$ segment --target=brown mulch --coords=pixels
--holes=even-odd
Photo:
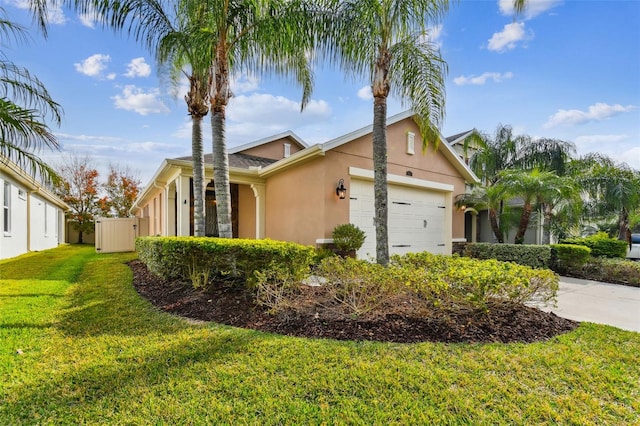
[[[363,340],[406,343],[421,342],[463,342],[478,343],[501,342],[529,342],[542,341],[575,329],[579,323],[525,305],[499,305],[491,308],[489,312],[438,309],[422,310],[418,316],[413,310],[402,311],[401,302],[388,311],[379,313],[375,316],[352,318],[330,315],[322,311],[273,315],[254,303],[254,293],[241,286],[222,282],[205,291],[193,289],[189,284],[166,281],[149,272],[143,263],[137,260],[129,263],[134,275],[133,284],[137,291],[159,309],[186,318],[287,335],[311,338],[326,338],[342,340]],[[309,298],[322,297],[322,288],[311,287],[306,291]]]

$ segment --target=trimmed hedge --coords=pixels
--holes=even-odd
[[[304,246],[294,243],[265,239],[261,240],[183,237],[138,237],[136,241],[136,250],[141,261],[145,263],[150,271],[161,277],[169,279],[190,280],[195,287],[206,286],[213,276],[230,276],[243,279],[252,284],[255,279],[255,272],[277,268],[296,276],[302,277],[308,274],[315,255],[315,249],[310,246]]]
[[[627,253],[628,242],[609,237],[606,232],[598,232],[597,234],[582,238],[571,238],[561,241],[561,243],[566,244],[582,245],[591,248],[591,255],[595,257],[620,258],[625,258]]]
[[[505,262],[511,262],[537,269],[550,268],[551,260],[551,248],[547,245],[532,245],[510,244],[475,243],[468,243],[465,248],[464,256],[482,260],[493,259]]]
[[[585,246],[566,244],[553,244],[551,247],[551,258],[550,267],[555,271],[559,273],[564,274],[582,267],[588,262],[590,258],[591,249]]]

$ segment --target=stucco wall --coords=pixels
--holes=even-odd
[[[27,207],[26,188],[15,181],[5,174],[0,171],[0,208],[3,200],[5,187],[4,182],[9,182],[10,186],[10,232],[4,232],[2,226],[4,218],[4,208],[0,213],[0,244],[0,259],[11,258],[28,252],[27,227],[28,222]],[[25,197],[18,197],[19,190],[23,190]]]
[[[256,200],[253,191],[249,185],[238,185],[238,237],[252,239],[256,238]]]
[[[35,251],[48,249],[57,247],[60,239],[59,233],[61,228],[60,222],[62,215],[62,210],[36,195],[30,195],[30,202],[31,216],[30,220],[31,228],[30,235],[31,239],[30,246],[30,250]]]
[[[252,155],[270,159],[279,160],[284,158],[284,144],[286,143],[290,144],[290,156],[301,150],[296,141],[295,141],[287,137],[285,138],[281,138],[271,142],[255,147],[241,151],[243,154]]]

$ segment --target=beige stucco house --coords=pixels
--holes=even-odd
[[[267,238],[316,246],[331,242],[332,230],[338,224],[353,223],[366,232],[367,238],[357,256],[364,258],[375,254],[372,142],[372,125],[324,143],[308,146],[291,131],[229,149],[229,156],[234,238]],[[387,122],[389,203],[389,241],[391,254],[422,251],[450,254],[454,240],[464,240],[465,227],[464,212],[455,209],[452,198],[465,191],[465,182],[477,182],[477,178],[443,137],[436,149],[422,150],[423,142],[411,111],[389,117]],[[190,158],[165,159],[131,210],[136,216],[149,218],[149,235],[193,235],[192,163]],[[215,196],[213,192],[211,157],[206,155],[206,179],[210,181],[206,196],[208,235],[215,235]],[[347,194],[341,199],[336,190],[342,182]]]

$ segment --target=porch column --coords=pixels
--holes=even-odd
[[[179,176],[176,183],[177,191],[177,225],[176,236],[190,236],[190,182],[189,177],[183,176]]]
[[[175,181],[168,183],[165,187],[163,191],[164,201],[164,231],[163,235],[168,236],[176,236],[177,232],[175,224],[176,224],[176,211],[175,207],[177,202],[176,195],[176,186]]]
[[[256,224],[256,239],[261,239],[265,238],[266,207],[265,194],[265,184],[255,184],[250,184],[253,191],[256,201],[256,206],[255,210],[256,218],[255,222]]]

